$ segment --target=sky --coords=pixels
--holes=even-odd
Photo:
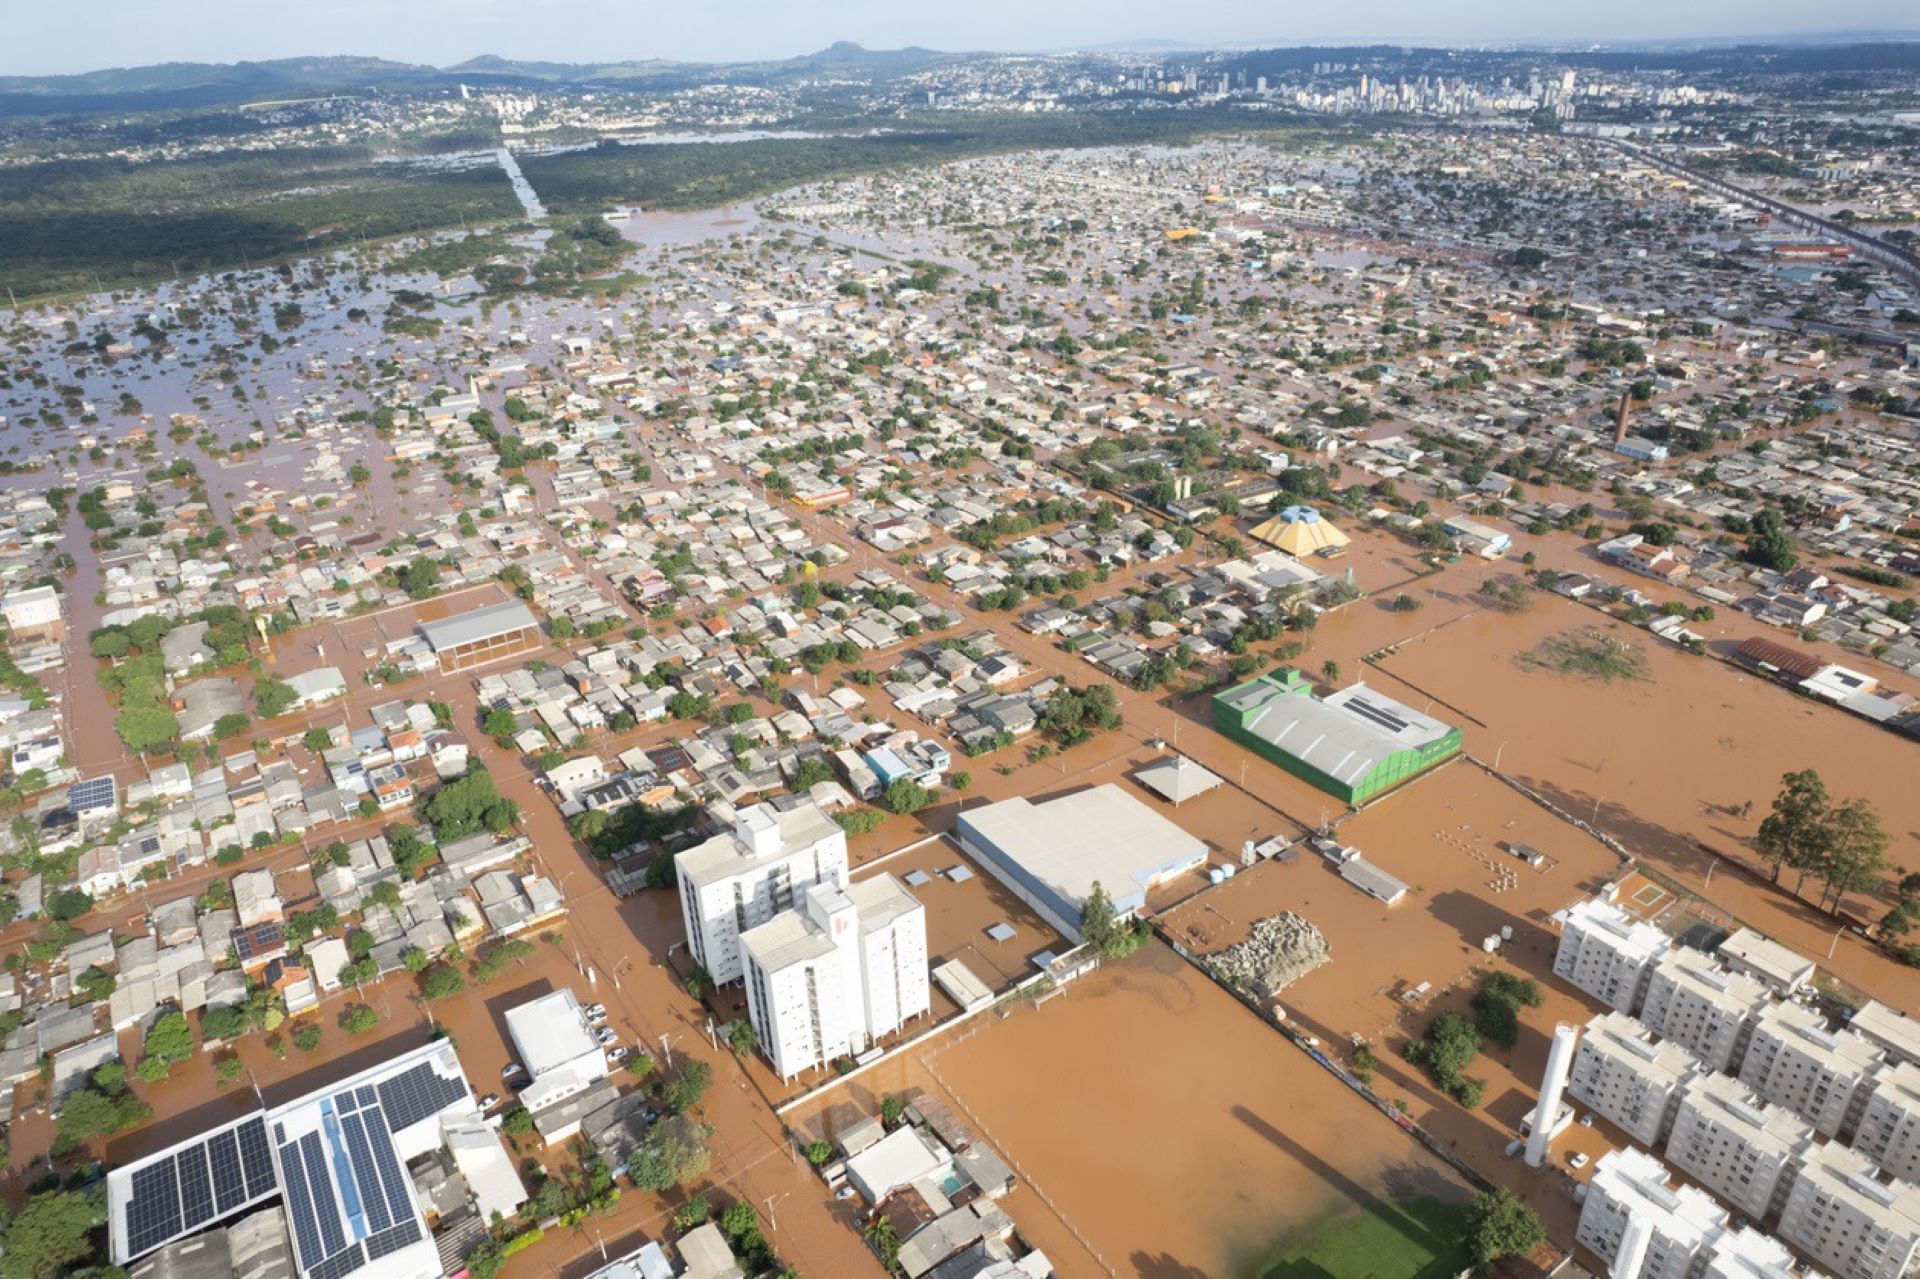
[[[1382,41],[1463,44],[1733,38],[1800,34],[1837,19],[1795,0],[1623,0],[1605,6],[1536,0],[1186,0],[869,0],[373,0],[82,0],[74,4],[15,0],[0,47],[0,74],[54,74],[173,61],[226,62],[349,53],[444,66],[487,52],[510,58],[579,62],[651,58],[716,61],[789,57],[847,39],[875,49],[915,45],[946,50],[1042,50],[1148,40],[1170,40],[1187,47],[1251,43],[1264,46]],[[1858,0],[1843,11],[1847,30],[1920,32],[1920,13],[1910,0]]]

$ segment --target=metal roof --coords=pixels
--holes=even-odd
[[[539,623],[527,606],[519,601],[507,601],[436,621],[421,623],[419,629],[430,646],[437,652],[485,641],[530,628],[537,629]]]

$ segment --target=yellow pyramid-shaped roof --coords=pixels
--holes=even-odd
[[[1289,506],[1275,517],[1251,529],[1249,536],[1299,558],[1332,553],[1346,546],[1350,538],[1311,507]]]

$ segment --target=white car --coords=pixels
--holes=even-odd
[[[1576,1152],[1569,1156],[1569,1166],[1576,1170],[1583,1168],[1590,1162],[1590,1157],[1582,1152]]]
[[[524,1072],[522,1067],[518,1062],[510,1062],[501,1070],[501,1079],[510,1079]]]
[[[603,1026],[594,1032],[594,1037],[597,1043],[604,1047],[613,1045],[616,1041],[617,1037],[611,1028]]]
[[[629,1056],[629,1050],[624,1046],[617,1046],[612,1048],[608,1055],[611,1062],[618,1063],[623,1062]]]
[[[587,1007],[584,1011],[586,1016],[594,1022],[605,1021],[607,1014],[604,1004],[594,1004]]]

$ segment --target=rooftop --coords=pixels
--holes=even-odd
[[[421,623],[419,629],[429,646],[437,652],[488,640],[538,626],[538,622],[526,605],[518,601],[506,601],[434,621]]]

